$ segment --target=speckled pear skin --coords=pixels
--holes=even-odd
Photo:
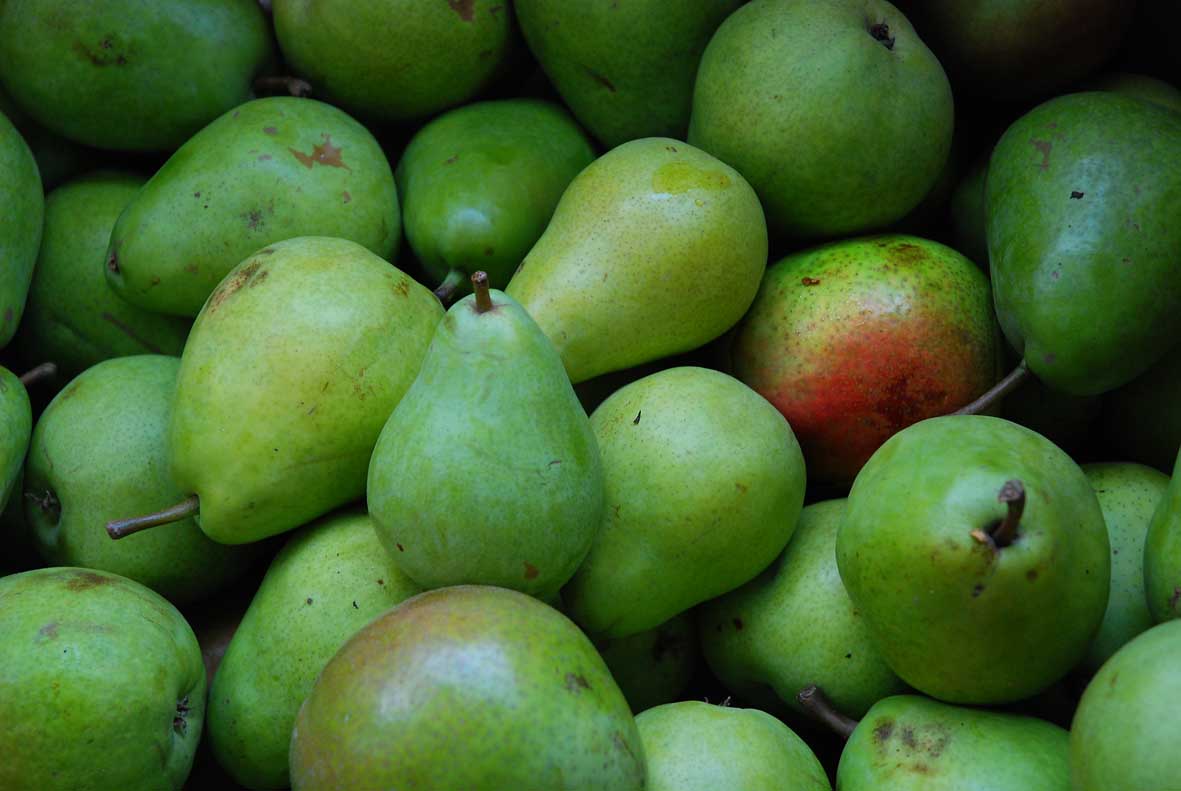
[[[392,170],[379,143],[365,127],[334,106],[308,99],[273,97],[249,101],[225,113],[190,138],[157,171],[119,217],[112,232],[105,262],[108,282],[124,300],[152,311],[194,317],[221,279],[245,257],[268,244],[299,236],[326,236],[353,240],[386,260],[394,260],[400,236],[400,216]]]
[[[241,784],[252,789],[282,789],[290,787],[288,754],[296,713],[324,666],[349,638],[375,616],[421,590],[397,570],[381,546],[370,519],[363,511],[351,510],[320,519],[294,533],[273,560],[224,655],[210,690],[206,719],[207,735],[218,762]]]
[[[563,615],[534,598],[515,591],[484,586],[458,586],[422,593],[387,611],[355,634],[327,664],[298,714],[291,744],[292,791],[325,791],[348,788],[428,788],[434,791],[499,791],[530,788],[575,791],[639,791],[645,788],[645,765],[640,737],[627,703],[589,639]]]
[[[600,157],[571,181],[543,235],[527,255],[504,291],[523,305],[558,349],[572,382],[577,382],[699,347],[734,326],[753,301],[768,258],[766,225],[759,199],[744,178],[731,167],[682,141],[666,138],[647,138],[624,143]]]
[[[778,556],[794,532],[802,508],[805,482],[804,459],[790,427],[774,407],[736,379],[709,369],[679,366],[645,377],[617,391],[595,410],[590,419],[602,455],[606,484],[606,504],[602,526],[589,555],[562,593],[568,614],[592,636],[619,638],[652,628],[695,605],[730,591],[755,577]]]
[[[0,365],[0,513],[4,510],[13,492],[17,490],[16,484],[23,468],[33,427],[31,407],[27,391],[17,375]]]
[[[688,126],[693,86],[702,52],[718,25],[741,4],[741,0],[709,0],[692,3],[667,3],[659,0],[619,3],[573,2],[566,0],[517,0],[514,5],[525,40],[560,95],[583,125],[604,145],[611,147],[642,137],[663,136],[684,139]]]
[[[40,555],[50,565],[66,565],[100,569],[136,580],[179,605],[213,594],[243,575],[258,555],[257,547],[229,547],[210,540],[190,517],[158,530],[149,530],[114,542],[103,528],[108,521],[170,507],[188,495],[174,483],[169,469],[167,436],[181,359],[162,355],[137,355],[98,362],[70,382],[44,409],[33,432],[24,478],[24,509],[28,529]]]
[[[638,715],[636,721],[644,747],[647,765],[647,791],[716,791],[720,789],[741,789],[745,791],[831,791],[831,786],[823,766],[806,743],[785,724],[764,711],[715,705],[698,701],[684,701],[655,707]]]
[[[987,416],[955,415],[924,420],[895,435],[874,454],[855,480],[837,539],[837,561],[842,581],[888,664],[904,681],[925,694],[953,703],[991,704],[1029,698],[1066,674],[1082,659],[1103,618],[1110,586],[1110,550],[1102,512],[1087,477],[1071,458],[1039,434],[1004,420]],[[1006,482],[1015,479],[1023,484],[1027,499],[1012,544],[999,548],[975,539],[971,532],[992,530],[1008,512],[997,496]]]
[[[37,165],[29,148],[20,134],[4,115],[0,113],[0,215],[5,219],[0,225],[0,350],[9,343],[21,319],[41,239],[44,210],[44,195]]]
[[[289,530],[364,495],[369,457],[387,417],[414,380],[444,310],[430,291],[358,244],[341,239],[299,237],[263,248],[236,267],[214,292],[194,324],[182,358],[169,437],[169,457],[177,486],[200,497],[199,525],[208,536],[223,543],[247,543]]]
[[[983,788],[993,791],[1070,791],[1070,734],[1060,727],[1033,717],[950,705],[915,695],[898,695],[879,701],[863,718],[844,747],[837,770],[837,787],[843,791],[942,791]]]
[[[1179,452],[1167,490],[1154,511],[1145,542],[1143,559],[1145,591],[1149,608],[1155,622],[1181,618],[1181,454]]]
[[[1080,700],[1071,725],[1070,750],[1073,791],[1108,791],[1115,788],[1174,790],[1181,775],[1181,755],[1176,748],[1181,735],[1181,719],[1176,702],[1181,696],[1181,671],[1176,660],[1181,650],[1181,621],[1170,621],[1155,626],[1127,643],[1103,665],[1089,683]]]
[[[1174,208],[1181,200],[1181,114],[1148,102],[1110,92],[1087,92],[1060,96],[1038,106],[1012,124],[992,151],[987,178],[987,236],[997,314],[1005,335],[1036,376],[1051,387],[1076,395],[1094,395],[1116,388],[1142,373],[1167,352],[1181,332],[1181,289],[1173,275],[1181,244]]]
[[[1111,565],[1111,589],[1104,619],[1083,661],[1084,668],[1095,671],[1120,647],[1155,623],[1149,610],[1144,581],[1144,549],[1150,524],[1157,506],[1165,495],[1169,482],[1168,476],[1152,468],[1132,463],[1096,463],[1084,465],[1082,469],[1094,488],[1104,516],[1112,552]]]
[[[461,584],[499,585],[546,599],[555,595],[583,561],[603,521],[604,475],[595,436],[551,343],[519,304],[499,290],[488,291],[491,308],[481,313],[474,294],[454,304],[437,328],[418,377],[383,426],[368,468],[367,500],[379,537],[397,567],[426,589]]]
[[[114,574],[79,568],[53,566],[0,578],[0,678],[0,755],[0,788],[46,791],[157,791],[183,788],[202,732],[206,687],[200,648],[189,624],[171,604],[142,585]]]
[[[145,180],[133,174],[109,171],[91,174],[58,187],[46,197],[44,234],[20,329],[12,345],[29,364],[52,359],[57,365],[61,376],[68,380],[98,362],[112,357],[147,354],[180,356],[191,322],[181,318],[152,313],[123,300],[107,286],[102,264],[113,226],[124,208],[137,195]]]
[[[843,499],[815,503],[803,508],[795,533],[779,558],[757,578],[737,589],[702,605],[698,612],[701,644],[710,669],[729,691],[761,704],[769,689],[782,703],[803,714],[795,696],[808,685],[819,685],[838,712],[859,719],[879,699],[906,691],[906,685],[890,670],[841,582],[835,558],[836,535],[847,504]]]
[[[121,151],[174,149],[218,115],[249,98],[252,80],[272,56],[273,47],[268,24],[257,3],[234,0],[199,0],[183,3],[145,3],[140,0],[106,0],[100,3],[79,3],[68,0],[12,0],[0,6],[0,80],[22,108],[48,129],[84,144]]]

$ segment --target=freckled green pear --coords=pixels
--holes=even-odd
[[[365,127],[334,106],[307,99],[273,97],[247,102],[222,115],[187,140],[152,177],[120,215],[111,234],[105,264],[109,284],[126,301],[153,312],[195,316],[222,278],[248,255],[269,244],[298,236],[323,236],[349,239],[392,262],[400,235],[399,207],[391,168],[379,144]]]
[[[753,301],[767,261],[767,232],[762,208],[752,188],[736,170],[693,146],[670,138],[646,138],[619,145],[596,160],[568,185],[548,226],[505,289],[537,321],[558,350],[573,383],[693,349],[717,337],[737,323]]]
[[[297,531],[276,555],[224,655],[210,689],[206,728],[217,761],[240,783],[250,789],[281,789],[289,787],[288,752],[296,714],[323,667],[349,638],[374,617],[421,590],[395,568],[381,546],[369,517],[364,512],[350,511],[324,518]]]
[[[1143,559],[1145,592],[1149,609],[1156,622],[1181,618],[1181,453],[1179,453],[1166,491],[1159,501],[1152,517],[1145,542]]]
[[[21,320],[42,234],[44,207],[44,197],[38,167],[28,146],[20,134],[4,115],[0,113],[0,215],[5,219],[0,225],[0,350],[8,344]]]
[[[122,210],[137,195],[145,180],[135,175],[110,171],[91,174],[58,187],[46,197],[44,232],[22,322],[12,345],[26,362],[52,360],[67,380],[102,360],[125,355],[154,354],[180,356],[191,322],[180,318],[154,314],[120,299],[107,285],[102,265],[113,226]]]
[[[14,492],[20,497],[16,484],[22,470],[32,431],[32,414],[28,393],[18,376],[0,365],[0,511],[4,510]]]

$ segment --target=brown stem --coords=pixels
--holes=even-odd
[[[957,415],[977,415],[983,413],[995,403],[1015,390],[1029,378],[1030,374],[1026,361],[1023,359],[1007,376],[978,398],[953,413]]]
[[[259,4],[262,9],[266,14],[270,15],[272,12],[272,0],[259,0]]]
[[[458,269],[451,269],[445,278],[433,292],[440,301],[446,308],[453,300],[459,287],[463,280],[463,271]]]
[[[488,278],[486,273],[482,271],[477,271],[471,276],[471,280],[475,293],[476,309],[478,313],[483,313],[493,309],[493,304],[489,293]]]
[[[839,712],[822,690],[816,685],[807,685],[796,696],[797,701],[803,708],[805,712],[818,722],[832,730],[843,739],[847,741],[857,726],[859,722]]]
[[[254,92],[261,95],[273,95],[285,93],[295,97],[306,97],[312,92],[312,86],[307,81],[291,76],[262,76],[255,79],[253,84]]]
[[[199,510],[199,499],[197,495],[192,495],[175,505],[151,514],[107,522],[106,530],[111,539],[119,539],[127,536],[153,527],[178,521],[196,514]]]
[[[1022,482],[1016,479],[1011,479],[1002,486],[997,498],[998,502],[1005,503],[1008,507],[1007,513],[996,529],[991,531],[991,537],[995,545],[1000,549],[1009,545],[1017,538],[1016,531],[1024,510],[1026,499],[1026,495]]]
[[[58,369],[55,363],[51,362],[47,362],[39,365],[26,372],[19,377],[22,384],[27,388],[34,384],[49,378],[57,374]]]

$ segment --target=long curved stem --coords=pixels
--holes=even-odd
[[[440,301],[446,308],[453,300],[459,287],[462,283],[464,279],[464,271],[457,269],[451,269],[445,278],[433,292]]]
[[[839,712],[822,690],[818,686],[813,684],[803,688],[796,696],[797,701],[812,718],[833,731],[843,739],[847,741],[857,726],[857,721]]]
[[[34,384],[57,374],[58,369],[55,363],[51,362],[47,362],[39,365],[19,376],[19,380],[27,388]]]
[[[972,402],[952,414],[959,415],[979,415],[998,401],[1015,390],[1029,378],[1030,374],[1026,361],[1023,359],[1013,370],[994,386]]]
[[[118,520],[113,520],[107,523],[106,530],[111,539],[119,539],[138,532],[161,525],[176,522],[196,514],[199,510],[199,497],[194,494],[173,506],[150,514]]]

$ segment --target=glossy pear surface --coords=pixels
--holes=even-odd
[[[7,345],[21,320],[41,238],[44,209],[44,199],[38,167],[28,146],[21,135],[4,115],[0,112],[0,214],[5,218],[0,227],[0,349]]]

